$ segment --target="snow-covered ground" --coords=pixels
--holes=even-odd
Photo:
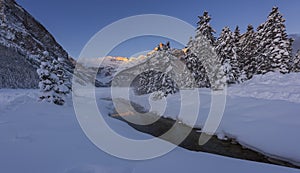
[[[294,73],[283,75],[279,73],[269,73],[263,76],[255,76],[253,79],[242,84],[229,86],[226,101],[226,105],[220,126],[217,130],[216,134],[222,139],[227,137],[234,138],[240,143],[246,147],[256,150],[272,157],[278,158],[300,165],[300,151],[298,147],[300,143],[300,139],[299,135],[300,129],[300,74]],[[199,89],[200,106],[200,110],[197,121],[195,125],[198,128],[202,128],[206,121],[210,110],[211,102],[211,92],[207,89]],[[184,123],[193,126],[189,118],[177,118],[180,110],[181,98],[179,93],[168,97],[166,110],[162,116],[174,119],[179,119]],[[141,104],[149,109],[150,105],[146,101],[150,95],[132,98],[134,101]],[[194,105],[188,102],[183,104],[188,109],[192,110]]]
[[[266,73],[268,74],[254,76],[254,78],[241,84],[237,85],[230,86],[228,92],[229,96],[237,96],[257,98],[265,99],[270,100],[279,100],[297,103],[300,103],[300,77],[299,73],[292,73],[285,75],[278,73]]]
[[[0,89],[0,172],[15,173],[25,172],[38,173],[88,173],[101,173],[110,172],[114,173],[125,172],[181,172],[238,172],[261,173],[270,172],[275,173],[300,172],[300,170],[224,157],[205,153],[188,151],[181,148],[177,148],[164,156],[154,159],[142,161],[129,161],[116,158],[105,153],[92,144],[83,133],[76,119],[72,103],[70,98],[63,107],[40,102],[37,102],[38,90],[12,90]],[[277,97],[275,101],[270,97],[266,99],[258,98],[254,95],[247,97],[240,97],[237,93],[243,93],[241,89],[233,95],[231,90],[238,90],[238,86],[234,86],[228,90],[230,94],[227,98],[226,110],[221,124],[218,130],[219,135],[224,134],[234,137],[240,142],[250,147],[255,148],[270,155],[279,156],[295,162],[300,162],[300,152],[298,148],[300,124],[299,117],[300,103],[293,100],[284,99]],[[118,132],[137,138],[150,138],[150,136],[139,132],[131,128],[126,123],[104,116],[105,120]],[[201,108],[197,125],[202,126],[210,106],[210,96],[208,90],[200,89]],[[110,96],[110,88],[99,88],[97,92],[97,104],[104,115],[108,113],[112,102],[99,99]],[[179,94],[168,97],[168,102],[165,114],[175,118],[179,108],[175,105],[180,103]],[[279,84],[269,83],[258,85],[257,93],[260,87],[272,87],[271,93],[280,93]],[[297,83],[297,75],[285,75],[285,80],[291,79],[287,85],[291,86]],[[132,97],[133,101],[138,100],[140,105],[148,106],[148,98],[144,97]],[[242,85],[245,90],[253,85],[249,84]],[[251,82],[260,83],[258,78]],[[297,88],[293,88],[295,93]]]

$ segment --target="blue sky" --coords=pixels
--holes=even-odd
[[[33,15],[39,21],[53,34],[56,39],[74,58],[78,57],[81,50],[90,38],[96,33],[104,27],[120,19],[134,15],[145,14],[162,14],[175,17],[185,21],[195,26],[198,20],[197,16],[202,15],[205,10],[209,12],[213,18],[211,24],[217,31],[217,37],[224,26],[228,26],[233,29],[238,24],[243,32],[248,24],[252,24],[256,27],[265,20],[273,6],[278,6],[281,12],[287,20],[286,23],[288,33],[300,33],[300,0],[246,0],[191,0],[187,1],[179,0],[94,0],[79,1],[59,0],[17,0],[17,2]],[[147,38],[145,42],[140,38],[135,41],[132,40],[121,46],[111,53],[114,55],[118,54],[121,56],[129,56],[140,50],[152,49],[159,41],[165,41],[165,39],[153,37],[155,38]],[[139,50],[129,49],[127,47],[133,47],[133,45],[140,45]],[[144,44],[135,44],[140,42]]]

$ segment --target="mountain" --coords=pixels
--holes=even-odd
[[[142,55],[137,58],[132,58],[120,57],[106,56],[108,57],[89,59],[85,59],[77,63],[77,68],[80,68],[80,74],[76,74],[79,78],[84,80],[82,81],[78,82],[83,84],[87,82],[90,83],[93,79],[93,77],[88,75],[91,74],[96,70],[97,72],[95,83],[96,87],[107,87],[111,86],[112,79],[113,79],[116,73],[125,69],[133,66],[139,63],[140,63],[141,60],[145,59],[145,55]],[[100,66],[99,67],[96,65],[100,64]]]
[[[99,86],[110,86],[113,78],[114,76],[119,70],[124,68],[129,63],[129,59],[128,58],[120,57],[115,57],[107,56],[109,57],[105,57],[102,62],[100,68],[99,66],[97,75],[96,79],[102,84]]]
[[[140,65],[144,63],[150,59],[148,58],[157,51],[155,47],[154,50],[153,50],[146,55],[141,55],[135,58],[135,57],[128,58],[124,57],[117,57],[109,56],[101,58],[89,59],[85,59],[84,62],[78,62],[77,67],[81,67],[82,73],[80,76],[81,79],[86,79],[85,82],[87,81],[91,81],[92,80],[91,76],[88,76],[89,72],[96,70],[94,69],[98,70],[96,77],[96,82],[95,80],[96,87],[107,87],[111,86],[112,79],[114,78],[116,74],[120,72]],[[185,54],[184,50],[176,49],[171,49],[170,51],[172,55],[178,58],[182,58]],[[100,64],[99,68],[96,64]],[[158,60],[154,60],[158,62],[160,61]]]
[[[13,0],[0,0],[0,28],[1,26],[0,35],[0,77],[0,88],[38,88],[38,77],[36,73],[36,70],[40,63],[40,58],[44,52],[48,52],[52,59],[63,59],[63,62],[62,66],[70,78],[75,65],[75,62],[55,39],[42,24],[41,24],[23,8]]]
[[[293,53],[296,53],[299,49],[300,51],[300,34],[291,34],[290,37],[294,39],[293,46]]]

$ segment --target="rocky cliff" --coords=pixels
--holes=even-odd
[[[60,58],[63,59],[63,66],[70,78],[75,64],[64,49],[58,44],[53,36],[49,33],[45,27],[36,20],[24,9],[13,0],[0,0],[0,43],[1,47],[0,52],[0,59],[1,67],[4,66],[9,67],[10,71],[6,71],[8,68],[0,70],[0,88],[36,88],[37,86],[38,77],[33,73],[40,64],[40,58],[45,51],[49,52],[50,58],[56,59]],[[31,85],[26,85],[23,81],[31,81]],[[19,82],[19,77],[23,75],[23,80]],[[13,70],[13,73],[9,72]]]

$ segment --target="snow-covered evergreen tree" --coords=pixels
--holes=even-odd
[[[291,71],[296,72],[300,72],[300,50],[298,50],[296,55],[295,56],[293,60],[293,70]]]
[[[37,69],[37,73],[38,73],[40,79],[39,86],[41,93],[40,99],[43,100],[50,102],[52,102],[53,88],[54,87],[53,85],[56,79],[53,79],[52,69],[51,60],[48,53],[46,52],[44,52],[44,53],[40,60],[41,60],[41,63],[39,69]]]
[[[67,80],[67,78],[61,66],[57,60],[52,60],[48,52],[44,52],[42,58],[41,56],[41,61],[40,68],[36,70],[38,74],[40,79],[39,86],[41,93],[40,99],[49,102],[59,105],[63,105],[65,101],[64,99],[65,95],[69,93],[70,89],[65,85]]]
[[[205,36],[207,40],[208,40],[211,45],[214,45],[215,41],[215,39],[214,35],[216,32],[210,25],[211,18],[208,13],[209,12],[205,11],[202,16],[198,16],[199,20],[199,22],[197,24],[196,37],[195,35],[196,40],[201,34],[201,36]]]
[[[239,26],[236,26],[235,30],[233,34],[234,46],[234,50],[236,57],[237,62],[238,64],[240,73],[238,78],[237,81],[239,83],[240,83],[248,79],[247,76],[245,69],[243,68],[243,64],[241,64],[243,58],[242,55],[242,35],[241,35]]]
[[[192,46],[194,41],[193,37],[190,37],[188,42],[186,48],[188,48]]]
[[[237,54],[237,58],[238,62],[240,60],[241,48],[241,36],[239,26],[236,26],[235,31],[233,33],[233,42],[236,54]]]
[[[278,10],[278,7],[273,7],[273,8],[267,19],[267,21],[259,26],[257,30],[258,30],[258,39],[260,40],[259,49],[258,69],[258,73],[265,73],[269,71],[278,71],[282,73],[288,73],[291,69],[291,63],[292,55],[291,57],[292,50],[291,46],[292,44],[292,40],[288,38],[286,31],[285,23],[284,25],[285,20]]]
[[[242,40],[240,44],[240,49],[241,49],[239,54],[240,58],[239,60],[240,68],[243,72],[244,70],[247,79],[251,79],[256,72],[257,70],[257,59],[256,59],[258,55],[257,47],[258,43],[257,36],[252,25],[248,25],[247,30],[247,31],[243,36]]]
[[[209,87],[212,89],[216,90],[223,89],[226,83],[221,63],[209,39],[205,36],[200,33],[195,38],[195,39],[188,48],[189,52],[188,51],[189,56],[187,58],[187,65],[190,70],[194,76],[197,83],[199,87]]]
[[[186,64],[187,68],[191,73],[195,80],[196,86],[201,88],[204,87],[210,87],[210,83],[207,75],[206,70],[202,63],[202,59],[197,56],[192,50],[196,47],[197,47],[196,42],[196,41],[191,38],[190,39],[187,45],[188,50],[186,56],[184,57],[184,61]]]
[[[202,87],[207,88],[205,87],[210,87],[210,84],[205,67],[204,66],[201,61],[203,61],[194,54],[190,51],[189,52],[188,50],[187,55],[184,59],[184,61],[186,64],[187,68],[191,73],[195,80],[196,86],[202,88]]]
[[[189,80],[186,74],[182,70],[185,66],[178,58],[172,55],[172,50],[169,49],[157,51],[152,54],[147,55],[147,61],[141,66],[145,66],[143,69],[137,68],[140,74],[136,78],[133,83],[134,84],[135,92],[138,94],[147,94],[156,92],[163,93],[163,96],[167,96],[170,94],[176,93],[179,89],[189,87],[193,84]]]
[[[237,46],[239,44],[241,37],[239,26],[236,26],[235,30],[233,34],[234,40],[234,42]]]
[[[67,71],[65,69],[64,71],[63,64],[67,63],[66,62],[65,63],[66,59],[62,58],[59,57],[57,60],[58,66],[57,64],[58,68],[57,66],[58,70],[56,71],[58,71],[58,75],[61,81],[63,81],[63,83],[68,89],[68,91],[66,91],[66,94],[69,94],[71,92],[72,84],[70,76],[67,75]]]
[[[216,51],[218,55],[219,59],[219,60],[223,66],[223,68],[226,78],[227,83],[229,84],[236,83],[241,75],[240,69],[238,61],[238,55],[236,51],[237,49],[235,44],[235,40],[234,35],[227,26],[222,31],[222,32],[219,38],[217,39],[216,44]]]
[[[167,95],[176,93],[178,89],[176,85],[169,75],[165,73],[153,70],[147,70],[138,76],[139,83],[137,88],[136,93],[141,94],[147,94],[152,93],[158,91],[162,93],[166,97]]]
[[[220,89],[224,87],[223,76],[223,72],[221,72],[221,67],[219,62],[217,62],[217,55],[214,54],[214,49],[213,47],[215,43],[215,39],[214,35],[215,31],[210,25],[211,18],[208,13],[209,12],[204,12],[202,16],[198,16],[200,21],[197,23],[197,27],[195,39],[190,39],[190,40],[187,46],[187,52],[186,56],[184,60],[188,69],[191,73],[194,78],[197,87],[210,87],[213,89]]]
[[[68,87],[69,81],[59,61],[55,60],[52,61],[53,67],[53,68],[52,72],[57,76],[57,80],[54,88],[53,88],[55,93],[53,96],[53,103],[60,105],[63,105],[65,101],[65,96],[70,93],[70,88]]]

